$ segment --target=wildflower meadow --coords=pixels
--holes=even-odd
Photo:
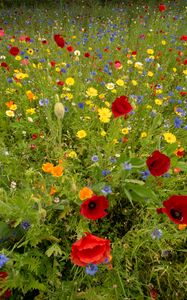
[[[0,299],[21,300],[152,300],[187,300],[187,118],[187,1],[181,1],[100,1],[17,1],[0,1]]]

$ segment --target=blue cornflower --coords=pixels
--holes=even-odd
[[[95,162],[97,162],[99,159],[97,155],[93,155],[92,157],[92,161]]]
[[[22,222],[21,225],[24,230],[26,230],[30,227],[30,223],[29,222],[25,220],[25,221]]]
[[[82,109],[83,107],[84,109],[84,103],[80,102],[78,103],[78,107]]]
[[[6,263],[9,259],[6,255],[2,254],[0,254],[0,268],[2,268]]]
[[[132,168],[132,164],[127,162],[126,161],[123,165],[123,168],[126,170],[131,170]]]
[[[168,174],[170,173],[166,173],[161,176],[167,178],[168,178],[172,175]]]
[[[14,82],[13,81],[13,79],[11,78],[7,78],[7,82],[10,83]]]
[[[152,239],[160,239],[161,238],[163,234],[161,229],[157,229],[157,227],[151,234]]]
[[[61,70],[59,70],[63,73],[66,73],[67,72],[65,68],[61,68]]]
[[[94,264],[88,264],[86,267],[86,271],[85,269],[86,273],[86,274],[94,276],[97,272],[98,270],[98,266]]]
[[[175,101],[172,97],[169,101],[169,103],[173,104]]]
[[[178,107],[177,112],[179,112],[181,116],[185,116],[186,115],[186,111],[180,108],[179,109]]]
[[[103,176],[106,176],[111,173],[109,170],[103,170],[102,173]]]
[[[176,89],[176,90],[181,91],[183,88],[181,86],[177,86]]]
[[[104,192],[105,195],[113,193],[112,192],[111,187],[109,186],[104,186],[102,190],[101,190],[103,194]]]
[[[181,128],[181,126],[183,122],[180,118],[176,117],[174,121],[174,127],[177,128]]]
[[[44,99],[40,99],[39,101],[39,105],[42,106],[47,106],[49,104],[49,100],[46,98]]]
[[[143,171],[139,173],[142,175],[142,179],[144,180],[148,179],[147,178],[150,174],[149,170],[145,170],[147,171]]]
[[[115,157],[110,157],[110,161],[113,163],[115,163],[117,161]]]

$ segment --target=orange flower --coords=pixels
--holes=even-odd
[[[46,163],[42,165],[42,170],[47,173],[51,173],[53,169],[53,167],[54,167],[52,163]]]
[[[51,197],[52,196],[57,192],[57,190],[55,186],[51,186],[50,193]]]
[[[80,200],[84,200],[92,197],[93,195],[93,191],[87,187],[85,187],[81,189],[79,193],[79,196]]]
[[[33,91],[28,90],[30,91],[26,91],[26,94],[29,100],[31,101],[36,99],[37,97],[31,92]]]
[[[13,102],[15,101],[11,100],[10,101],[5,103],[5,105],[9,108],[15,103]]]
[[[179,157],[183,157],[185,155],[185,151],[183,147],[181,147],[175,151],[174,154]]]
[[[187,224],[179,224],[178,227],[179,230],[184,230],[187,226]]]
[[[62,175],[64,168],[62,166],[58,165],[54,167],[53,168],[51,172],[51,173],[54,177],[58,177],[62,176]]]
[[[181,169],[176,167],[175,169],[174,167],[174,173],[178,173],[182,170]]]

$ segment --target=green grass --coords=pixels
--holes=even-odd
[[[25,299],[46,300],[72,300],[76,299],[89,300],[121,299],[142,300],[154,299],[152,295],[156,290],[158,300],[185,300],[187,292],[186,263],[186,229],[181,230],[165,215],[158,215],[155,209],[163,206],[162,202],[173,195],[187,195],[186,182],[186,152],[182,157],[176,156],[175,151],[181,147],[187,151],[186,109],[187,105],[187,96],[179,94],[186,91],[187,66],[183,63],[187,58],[186,42],[180,40],[181,35],[186,35],[186,2],[166,2],[167,11],[159,13],[157,1],[150,1],[147,8],[141,1],[122,3],[115,1],[109,1],[102,6],[100,1],[76,3],[72,6],[67,2],[51,3],[45,6],[34,1],[30,5],[1,1],[0,20],[6,35],[1,37],[1,53],[0,64],[5,61],[10,69],[0,66],[0,130],[0,254],[5,254],[10,259],[0,270],[8,272],[8,278],[0,282],[3,294],[7,288],[12,290],[11,300]],[[86,275],[84,267],[74,266],[70,259],[71,245],[86,232],[111,240],[111,263],[99,265],[99,271],[93,276]],[[108,214],[105,218],[94,221],[85,218],[79,214],[81,202],[78,192],[85,186],[89,186],[96,195],[103,195],[102,189],[107,185],[113,191],[107,195],[109,202]],[[149,175],[145,181],[140,172],[147,170],[146,159],[156,148],[171,158],[171,166],[168,177],[156,177]],[[109,122],[104,123],[99,119],[98,108],[108,108],[110,112],[112,102],[121,95],[127,95],[135,113],[130,115],[126,119],[122,117],[114,119],[111,114]],[[47,162],[57,165],[61,159],[64,170],[62,176],[55,177],[42,171],[42,165]],[[57,46],[53,38],[54,34],[61,34],[68,45],[72,45],[73,53]],[[54,113],[54,105],[60,101],[66,109],[64,118],[59,120]],[[17,107],[12,118],[6,114],[8,109],[6,102],[14,101]],[[17,59],[9,53],[9,45],[16,46],[21,50]],[[170,144],[163,138],[166,131],[176,136],[176,142]],[[91,86],[99,92],[96,97],[88,96],[87,91]],[[156,228],[162,231],[162,237],[153,239],[152,234]],[[83,129],[88,135],[80,140],[76,133]],[[22,42],[18,40],[22,35],[29,36],[32,42]],[[65,80],[70,77],[74,78],[75,84],[69,87]],[[123,165],[126,161],[132,165],[132,170],[125,170]],[[28,74],[25,78],[15,81],[16,74]],[[181,128],[176,128],[175,122],[177,116],[182,122]],[[146,62],[150,58],[147,49],[154,49],[152,61]],[[121,61],[122,69],[115,69],[114,61]],[[29,221],[30,227],[25,231],[23,227],[23,221]],[[48,105],[42,107],[38,101],[48,99]],[[154,87],[161,84],[160,93],[155,95]],[[27,94],[31,90],[36,99],[29,100]],[[52,186],[56,187],[57,193],[51,196],[50,191]],[[139,69],[135,67],[135,62],[142,62],[143,68]],[[114,83],[115,89],[111,90],[107,88],[107,83]],[[122,87],[115,82],[120,78],[125,82]],[[36,109],[34,114],[29,114],[27,110],[32,108]],[[25,65],[21,63],[27,56],[29,64]],[[102,170],[111,171],[107,176],[103,176]],[[122,128],[128,128],[128,134],[122,134]],[[155,99],[162,99],[161,105],[156,104]],[[181,108],[184,114],[176,113],[177,108]],[[91,160],[94,155],[98,156],[98,162]],[[80,57],[74,54],[75,49],[80,51]],[[89,59],[84,56],[85,52],[91,53]],[[178,167],[182,170],[178,174],[174,169]],[[63,81],[64,85],[57,85],[57,81]],[[33,49],[33,54],[28,54],[28,49]],[[41,44],[45,38],[48,44]],[[71,158],[72,151],[77,156]],[[137,52],[136,56],[132,55],[133,50]],[[152,76],[148,76],[148,72],[153,72]]]

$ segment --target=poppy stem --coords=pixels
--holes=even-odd
[[[140,165],[132,165],[132,168],[140,168],[146,166],[146,164],[144,163]]]
[[[60,146],[61,144],[62,130],[62,124],[61,119],[58,119],[58,132],[59,130],[58,135],[58,140]]]

